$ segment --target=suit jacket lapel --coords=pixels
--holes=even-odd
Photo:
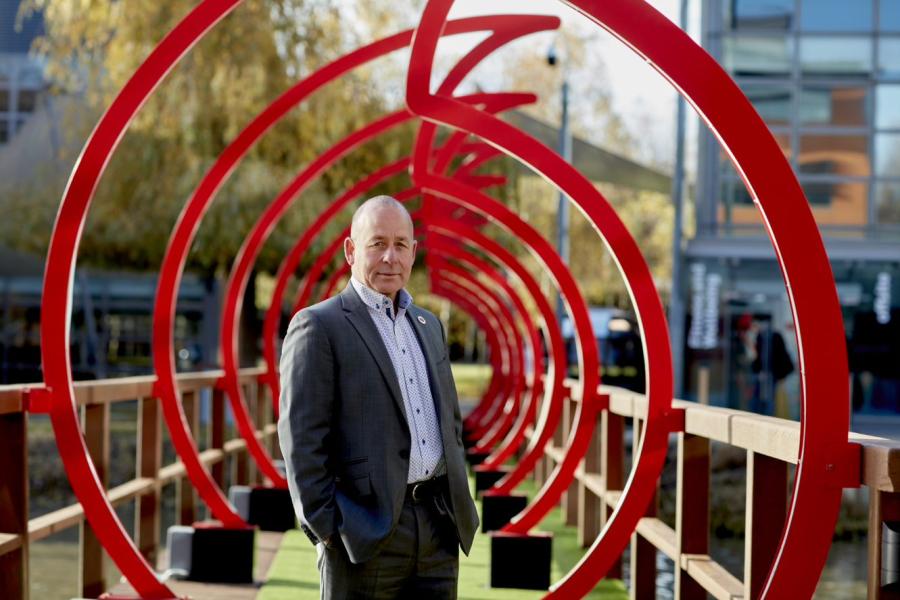
[[[368,312],[368,308],[359,297],[350,283],[340,295],[345,315],[364,342],[374,359],[386,382],[397,407],[405,419],[406,414],[397,376],[384,343]]]

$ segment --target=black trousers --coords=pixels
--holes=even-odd
[[[323,544],[317,545],[321,600],[333,600],[452,599],[456,599],[459,564],[459,543],[452,523],[446,515],[439,514],[432,497],[416,503],[407,497],[394,532],[376,557],[363,563],[355,564],[350,561],[338,538],[332,548],[325,548]]]

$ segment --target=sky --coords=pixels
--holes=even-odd
[[[619,114],[630,131],[641,138],[642,154],[670,163],[674,160],[676,94],[671,85],[631,50],[618,40],[582,15],[557,0],[498,1],[488,2],[481,0],[457,0],[451,12],[451,17],[457,18],[467,16],[510,12],[557,15],[562,19],[562,28],[589,32],[593,35],[589,47],[603,57],[610,85],[614,112]],[[680,0],[650,0],[649,3],[677,24]],[[699,28],[699,0],[688,1],[688,31],[696,41]],[[450,38],[439,47],[439,51],[461,52],[472,44],[474,40],[465,36]],[[549,49],[554,34],[536,34],[528,43],[544,43]],[[694,140],[695,120],[691,118],[688,108],[689,157]]]

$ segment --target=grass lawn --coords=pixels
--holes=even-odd
[[[492,372],[491,366],[487,364],[452,363],[451,366],[458,394],[462,403],[465,399],[470,401],[480,399],[490,380]]]
[[[289,600],[315,599],[319,597],[318,573],[316,567],[316,551],[303,534],[295,529],[286,535],[269,573],[267,582],[258,595],[258,600]],[[514,589],[493,589],[488,586],[490,558],[490,542],[487,535],[478,533],[470,556],[461,555],[459,594],[460,600],[491,600],[496,599],[525,600],[542,598],[546,592]],[[539,528],[553,533],[553,559],[551,581],[559,580],[580,559],[584,552],[578,545],[574,528],[564,526],[561,511],[557,508],[549,514]],[[602,581],[588,597],[593,599],[616,600],[626,600],[628,595],[621,581]],[[518,489],[531,497],[536,489],[531,482],[526,482]]]

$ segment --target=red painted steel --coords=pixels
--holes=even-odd
[[[476,199],[481,203],[479,208],[455,197],[450,200],[478,211],[515,234],[541,261],[568,305],[570,314],[574,314],[579,351],[583,362],[581,370],[589,375],[594,374],[593,385],[589,390],[596,390],[597,380],[596,376],[597,368],[585,370],[584,365],[597,360],[596,344],[583,342],[594,339],[587,313],[587,308],[567,267],[551,247],[536,230],[503,205],[488,196],[482,195]],[[544,407],[534,436],[525,453],[508,474],[495,484],[490,492],[498,494],[509,494],[535,467],[544,454],[544,448],[554,434],[562,415],[564,396],[562,382],[565,376],[564,349],[555,355],[560,358],[559,379],[555,381]],[[504,253],[497,243],[473,231],[469,237],[479,240],[482,247],[491,248],[492,253],[498,256]],[[456,222],[445,219],[438,226],[454,231],[458,226]],[[546,484],[541,493],[550,498],[557,493],[556,488],[545,493]],[[438,188],[445,185],[444,180],[433,180],[434,185]],[[582,316],[575,314],[584,311]]]
[[[531,461],[531,467],[525,466],[521,469],[522,478],[532,470],[537,458],[543,453],[543,446],[538,447],[541,436],[540,432],[547,429],[545,424],[550,417],[548,413],[554,398],[562,399],[566,394],[563,383],[566,376],[566,360],[564,343],[555,313],[532,275],[511,252],[482,233],[453,221],[444,221],[429,224],[430,230],[457,239],[465,239],[512,271],[526,288],[543,318],[547,334],[550,369],[542,387],[544,396],[542,413],[535,430],[535,436],[517,465],[522,464],[526,457],[536,457]],[[523,413],[525,418],[519,421],[508,439],[481,464],[487,469],[496,469],[509,459],[525,440],[526,428],[532,424],[536,411],[537,404]],[[509,491],[522,479],[510,485],[506,482]],[[499,489],[492,488],[491,493],[498,493]]]
[[[829,261],[809,205],[789,165],[762,119],[741,91],[714,59],[664,16],[645,3],[599,3],[580,0],[569,4],[615,35],[652,65],[693,105],[719,139],[762,214],[783,273],[797,331],[802,395],[801,446],[789,515],[762,596],[766,598],[811,598],[826,560],[840,506],[843,482],[836,476],[848,458],[849,398],[845,333],[839,303]]]
[[[44,379],[50,395],[49,412],[61,458],[71,485],[93,530],[117,566],[138,593],[144,598],[170,598],[176,595],[157,579],[152,567],[142,557],[114,512],[88,453],[82,434],[73,390],[69,348],[69,322],[72,305],[72,290],[75,262],[88,209],[97,185],[113,152],[131,120],[162,79],[199,38],[235,7],[239,0],[205,0],[190,12],[157,46],[120,91],[93,131],[74,167],[62,199],[49,246],[42,293],[41,350]]]
[[[60,452],[72,486],[101,542],[134,588],[144,597],[160,598],[172,595],[166,586],[159,583],[149,565],[142,558],[116,516],[97,477],[80,432],[73,393],[68,347],[68,321],[71,310],[72,279],[75,257],[86,215],[95,187],[111,155],[133,116],[165,75],[204,33],[235,7],[241,0],[205,0],[173,29],[137,70],[99,122],[74,169],[62,201],[50,245],[45,273],[43,300],[42,357],[49,397],[50,413]],[[190,435],[180,445],[179,452],[195,485],[215,515],[216,507],[225,526],[243,525],[201,465],[191,462],[197,453]],[[492,29],[496,32],[510,22],[500,17],[480,17],[458,21],[448,29],[448,33]],[[186,428],[184,414],[178,405],[176,419],[164,408],[175,441]],[[163,382],[158,379],[155,394],[159,396],[178,397],[171,378]],[[400,48],[408,44],[412,32],[405,32],[381,42],[384,47],[396,42]],[[168,357],[162,357],[160,364],[164,373],[174,374],[173,346],[170,342]],[[217,183],[206,177],[207,193],[213,194],[230,169],[220,161],[221,177]],[[558,19],[537,17],[529,21],[539,29],[558,26]],[[330,75],[327,68],[315,74],[323,79],[338,74],[333,62]],[[357,59],[375,51],[374,45],[359,50],[352,55]],[[160,315],[171,331],[172,314],[166,315],[163,310]],[[179,272],[172,279],[172,288],[178,288]],[[515,26],[520,27],[526,19],[514,17]],[[171,266],[174,261],[168,259],[163,266]]]
[[[650,272],[636,244],[611,207],[591,183],[552,151],[522,132],[495,118],[440,94],[430,94],[429,84],[437,39],[452,2],[444,0],[431,0],[426,7],[415,36],[407,81],[407,102],[411,110],[428,120],[472,133],[518,158],[546,177],[576,202],[601,234],[620,266],[645,335],[645,363],[648,367],[648,405],[647,424],[632,472],[626,485],[620,503],[586,558],[591,561],[591,568],[576,571],[567,581],[568,596],[584,594],[621,554],[653,494],[665,459],[668,435],[666,416],[671,410],[672,388],[671,358],[665,318]],[[542,518],[572,480],[577,463],[584,454],[593,431],[597,411],[603,408],[586,376],[583,385],[584,401],[580,404],[564,458],[539,496],[503,530],[516,533],[525,533]],[[456,189],[452,195],[474,202],[477,197],[468,190]],[[427,173],[424,180],[413,180],[426,191],[431,187]],[[445,193],[458,185],[444,182]],[[591,370],[581,366],[581,372],[588,377]]]
[[[797,182],[767,128],[742,93],[711,58],[663,16],[642,2],[601,3],[573,2],[577,8],[625,42],[658,69],[691,102],[721,140],[763,214],[785,277],[797,328],[804,396],[800,459],[789,516],[763,597],[810,597],[826,557],[840,501],[842,482],[838,475],[848,457],[847,431],[849,419],[846,384],[847,366],[839,306],[826,255],[810,209]],[[550,152],[522,134],[473,111],[452,111],[452,99],[429,97],[426,83],[434,52],[433,34],[446,16],[447,2],[430,2],[417,33],[408,85],[408,103],[419,114],[430,110],[432,119],[469,131],[519,157],[564,188],[577,189],[577,181],[570,183],[547,172],[564,170],[564,165],[555,164]],[[606,571],[626,541],[625,531],[613,536],[622,516],[624,500],[584,559],[553,591],[552,596],[567,597],[583,595]],[[641,321],[648,347],[664,328]],[[663,420],[653,416],[653,384],[657,379],[651,375],[650,426]],[[591,195],[567,191],[574,200],[586,203]],[[626,495],[640,482],[633,471],[626,489]],[[641,462],[651,434],[649,426],[641,450]],[[621,264],[627,277],[635,272],[630,264]],[[811,411],[810,398],[815,398],[819,408]],[[613,544],[600,543],[618,537]]]
[[[315,237],[334,217],[354,199],[362,196],[382,182],[407,170],[410,159],[403,158],[380,169],[354,185],[326,208],[304,232],[279,265],[272,301],[265,315],[263,331],[263,354],[267,367],[265,379],[273,399],[280,397],[280,391],[275,346],[278,326],[281,318],[281,308],[288,281]],[[312,292],[312,284],[317,281],[327,261],[337,252],[330,248],[324,252],[306,275],[306,279],[293,305],[292,314],[308,304],[309,297]],[[489,158],[498,155],[497,151],[483,144],[470,144],[460,148],[465,151],[474,153],[479,165]],[[504,110],[517,106],[516,102],[523,98],[519,95],[506,98],[499,94],[490,100],[490,110]],[[496,180],[480,181],[469,178],[468,181],[478,187],[486,187],[500,182]],[[277,401],[274,408],[277,416]],[[468,170],[464,176],[469,177]]]
[[[459,266],[451,263],[441,257],[444,253],[426,245],[429,249],[426,263],[432,277],[436,277],[436,271],[440,272],[440,277],[447,278],[448,276],[460,278],[470,275],[474,278],[470,285],[475,287],[476,298],[490,297],[495,305],[495,309],[502,315],[505,325],[506,340],[511,356],[512,368],[508,376],[508,389],[504,401],[498,404],[498,410],[492,426],[486,430],[483,437],[474,438],[478,443],[469,452],[487,453],[511,427],[521,407],[521,399],[525,385],[525,364],[522,340],[523,336],[517,334],[515,311],[495,291],[476,278],[473,274]],[[493,280],[489,271],[484,273]]]
[[[444,266],[444,257],[468,264],[477,272],[487,276],[493,284],[500,288],[512,303],[512,320],[517,313],[525,334],[519,336],[522,342],[519,361],[520,365],[513,392],[510,410],[505,412],[503,419],[498,420],[496,426],[471,450],[476,453],[490,452],[512,429],[517,420],[521,420],[522,416],[535,409],[542,394],[538,385],[531,390],[529,403],[522,405],[522,398],[526,385],[525,357],[527,353],[525,347],[529,349],[532,360],[531,371],[536,375],[543,373],[544,365],[539,333],[528,311],[517,292],[511,286],[504,276],[486,261],[465,250],[455,239],[448,238],[435,232],[429,232],[425,239],[428,252],[428,267],[440,269]],[[442,261],[434,261],[435,255],[442,256]]]
[[[173,330],[176,296],[189,248],[201,220],[218,189],[250,147],[289,110],[322,86],[358,66],[409,44],[412,31],[405,31],[356,50],[320,69],[285,92],[251,122],[225,150],[201,182],[183,209],[169,242],[161,270],[154,310],[154,365],[158,380],[157,389],[175,448],[186,467],[190,480],[214,516],[229,526],[239,526],[243,523],[200,461],[195,442],[188,430],[175,383]],[[223,333],[223,363],[226,373],[224,382],[238,428],[255,461],[270,480],[278,486],[285,486],[286,482],[253,432],[252,423],[235,376],[237,365],[235,337],[236,325]],[[558,26],[558,19],[543,17],[526,17],[497,16],[466,19],[454,22],[447,30],[447,35],[490,29],[494,33],[487,38],[496,47],[521,35]],[[230,279],[222,324],[237,323],[237,309],[232,297],[246,285],[247,267],[244,261]],[[488,46],[482,51],[468,53],[447,77],[460,80],[471,67],[483,58]],[[250,257],[269,233],[255,229],[242,246],[239,258]],[[351,147],[365,139],[362,131],[344,141]],[[316,164],[325,167],[328,163],[320,157]],[[295,181],[298,193],[304,184]]]
[[[477,190],[450,179],[429,174],[415,176],[415,182],[436,195],[451,199],[482,214],[520,238],[539,259],[560,288],[572,314],[578,341],[584,400],[581,405],[582,412],[599,410],[602,406],[596,390],[599,382],[597,348],[585,303],[571,274],[549,243],[533,229],[527,226],[502,204]],[[572,437],[579,443],[558,467],[530,505],[510,523],[514,527],[524,527],[524,532],[536,524],[555,504],[573,477],[575,468],[583,455],[592,432],[585,428]],[[562,407],[561,398],[551,407],[552,420],[545,422],[549,430],[540,433],[549,439],[558,422]],[[586,434],[587,440],[581,439]]]
[[[232,401],[233,412],[243,437],[247,440],[248,448],[261,469],[278,487],[286,487],[287,483],[275,467],[271,458],[254,435],[252,421],[243,399],[238,380],[238,350],[239,314],[243,296],[253,265],[267,238],[285,212],[299,197],[307,186],[336,161],[367,141],[412,118],[411,114],[405,111],[398,111],[357,130],[320,155],[280,192],[256,222],[239,250],[227,283],[222,320],[222,350],[225,387]],[[450,94],[455,86],[487,53],[497,48],[499,41],[509,41],[505,36],[491,36],[479,48],[466,55],[451,71],[440,88]],[[499,98],[495,95],[475,94],[470,100],[488,105],[507,102],[517,104],[533,100],[533,95],[502,94]],[[471,60],[474,55],[479,60]]]

